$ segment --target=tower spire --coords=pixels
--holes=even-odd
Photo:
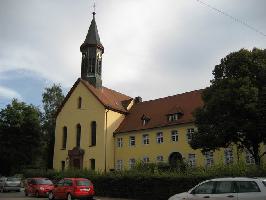
[[[82,54],[81,73],[81,78],[88,81],[90,84],[97,88],[102,86],[102,81],[101,77],[102,71],[102,55],[104,52],[104,48],[100,40],[96,23],[95,16],[96,12],[95,11],[95,2],[93,8],[94,6],[93,18],[90,25],[86,38],[82,45],[80,46],[80,50]]]

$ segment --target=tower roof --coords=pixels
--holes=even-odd
[[[82,51],[82,49],[87,47],[88,46],[96,46],[102,49],[104,49],[104,48],[100,40],[100,38],[98,32],[97,26],[95,18],[95,14],[97,13],[93,12],[93,18],[90,25],[85,41],[83,43],[80,48]]]

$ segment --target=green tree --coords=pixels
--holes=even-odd
[[[15,99],[5,108],[0,111],[0,174],[9,174],[12,172],[17,172],[24,166],[33,164],[36,158],[39,157],[40,149],[41,135],[40,116],[40,112],[37,108],[32,105],[27,105],[23,102],[19,102],[19,101]]]
[[[56,117],[56,113],[58,109],[62,103],[64,99],[64,96],[60,85],[55,84],[50,87],[46,88],[45,89],[42,95],[43,109],[44,109],[43,118],[43,122],[42,126],[43,128],[45,145],[44,148],[44,156],[47,163],[47,168],[53,168],[53,155],[54,151],[55,131]]]
[[[195,112],[196,123],[198,130],[193,136],[191,143],[192,149],[202,149],[202,151],[214,150],[223,147],[227,147],[231,144],[236,144],[241,149],[249,151],[254,158],[257,165],[259,165],[261,158],[266,152],[260,152],[260,145],[266,141],[266,67],[266,49],[262,50],[255,48],[251,51],[243,49],[237,52],[231,53],[221,60],[220,64],[215,66],[213,72],[214,78],[211,82],[211,85],[203,91],[202,96],[204,102],[204,106]]]

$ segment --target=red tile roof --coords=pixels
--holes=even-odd
[[[115,132],[115,134],[120,133],[134,131],[149,129],[162,127],[193,122],[194,120],[192,113],[197,108],[203,106],[203,102],[201,96],[202,90],[198,90],[194,91],[188,92],[185,93],[167,97],[139,103],[133,105],[126,117],[120,125]],[[167,115],[176,113],[179,113],[181,117],[177,121],[173,121],[169,122]],[[143,116],[149,117],[149,121],[144,125],[142,120]]]
[[[58,115],[69,98],[74,90],[80,82],[98,99],[100,103],[102,103],[105,108],[118,112],[125,114],[128,112],[127,107],[131,101],[132,100],[133,100],[131,97],[107,88],[106,87],[96,88],[90,84],[86,81],[79,78],[72,87],[65,98],[62,104],[59,108],[56,114],[56,116]]]

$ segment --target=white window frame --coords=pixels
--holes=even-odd
[[[245,160],[248,165],[250,165],[255,164],[255,160],[251,153],[247,150],[245,150]]]
[[[227,166],[229,164],[233,164],[234,160],[233,154],[233,150],[230,146],[229,148],[225,148],[224,151],[224,162]]]
[[[132,147],[136,145],[136,141],[135,136],[129,136],[129,146]],[[134,141],[134,144],[131,143]]]
[[[146,164],[150,162],[150,160],[148,156],[144,156],[143,159],[143,163]]]
[[[205,157],[205,165],[206,167],[210,167],[210,166],[214,165],[214,154],[213,156],[214,152],[213,151],[209,151],[204,153]]]
[[[143,134],[142,137],[143,141],[141,142],[145,145],[148,145],[149,143],[149,134]]]
[[[117,160],[116,165],[116,170],[122,170],[123,168],[123,160]]]
[[[193,128],[188,128],[187,131],[187,135],[186,133],[187,139],[188,144],[192,139],[192,135],[195,131],[195,129]]]
[[[163,143],[163,132],[158,132],[156,138],[156,142],[159,144]]]
[[[131,169],[135,166],[136,162],[135,158],[130,158],[129,161],[129,169]]]
[[[159,162],[163,162],[164,160],[162,155],[158,155],[156,158],[156,161]]]
[[[122,148],[123,146],[123,139],[124,138],[121,137],[117,138],[117,146],[118,148]]]
[[[188,166],[191,167],[196,167],[196,154],[194,154],[190,153],[189,155],[188,153]]]
[[[172,130],[171,133],[171,141],[174,142],[178,142],[178,130]]]

